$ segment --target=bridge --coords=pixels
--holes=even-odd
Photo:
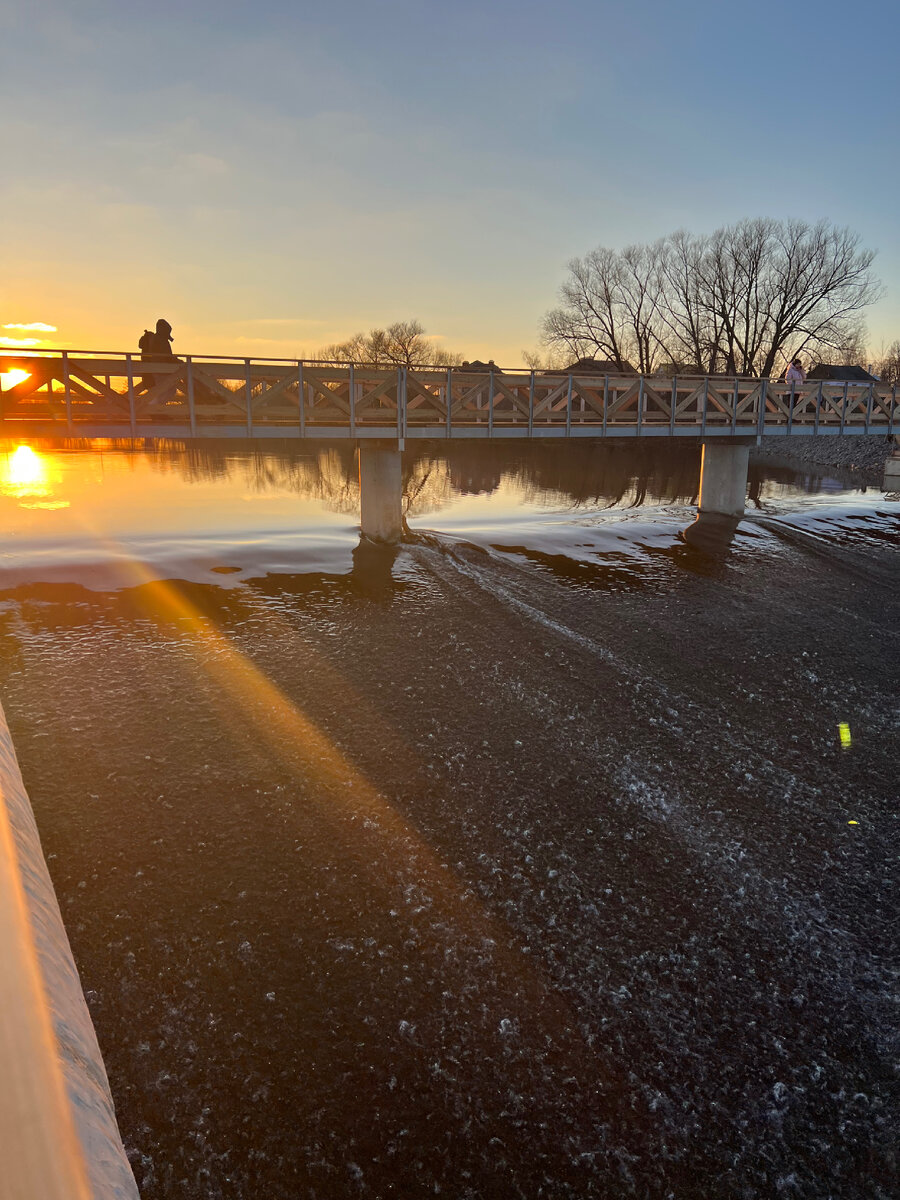
[[[768,379],[677,376],[598,375],[485,368],[384,367],[317,361],[215,357],[190,354],[169,362],[146,361],[130,353],[48,349],[37,352],[0,354],[0,436],[159,439],[353,439],[360,447],[362,532],[373,541],[397,541],[401,532],[400,452],[407,439],[690,437],[704,444],[699,512],[732,520],[743,512],[750,445],[760,436],[894,434],[898,424],[896,385],[818,381],[801,385]]]

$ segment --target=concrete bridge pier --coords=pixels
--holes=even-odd
[[[883,485],[884,491],[900,491],[900,435],[894,436],[892,453],[885,463]]]
[[[402,530],[402,487],[401,454],[396,442],[361,442],[359,451],[361,535],[372,542],[394,545],[400,542]]]
[[[750,439],[717,439],[704,440],[702,447],[700,490],[697,519],[682,535],[688,544],[707,552],[726,550],[744,513],[748,479]]]

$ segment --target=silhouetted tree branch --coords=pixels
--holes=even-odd
[[[857,234],[821,221],[815,224],[792,220],[750,219],[722,228],[708,236],[693,236],[681,230],[654,244],[629,246],[619,252],[602,246],[569,263],[569,274],[560,290],[561,304],[544,315],[541,330],[544,345],[580,356],[604,357],[622,367],[629,360],[643,372],[651,372],[663,361],[706,372],[769,376],[783,359],[801,351],[824,354],[859,340],[862,311],[881,296],[881,288],[872,271],[874,252],[862,248]]]
[[[461,355],[438,348],[427,335],[423,326],[416,320],[396,322],[384,329],[376,328],[366,333],[358,333],[345,341],[331,344],[319,350],[314,357],[321,359],[383,367],[392,365],[409,367],[422,366],[449,366],[460,365],[463,360]]]

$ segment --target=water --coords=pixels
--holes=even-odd
[[[422,447],[404,456],[409,538],[396,554],[359,551],[354,458],[343,445],[307,455],[245,448],[7,452],[0,460],[2,692],[143,1197],[543,1196],[889,1196],[895,1193],[896,907],[889,864],[896,842],[897,502],[846,477],[754,467],[748,517],[719,556],[697,555],[679,536],[692,519],[700,462],[690,447]]]
[[[358,542],[358,479],[353,449],[342,442],[311,452],[257,450],[251,445],[210,449],[172,446],[137,451],[114,443],[87,449],[0,444],[0,507],[5,535],[0,555],[6,586],[16,582],[68,582],[99,591],[135,584],[142,572],[223,586],[270,574],[347,574]],[[680,444],[647,446],[586,444],[522,446],[476,444],[412,448],[404,457],[404,506],[411,534],[427,529],[482,545],[603,565],[627,559],[632,570],[649,569],[649,549],[677,549],[679,531],[692,520],[699,484],[698,450]],[[752,466],[749,511],[814,525],[819,519],[844,536],[869,540],[893,536],[896,503],[850,480],[774,467]],[[738,541],[759,535],[746,524]]]

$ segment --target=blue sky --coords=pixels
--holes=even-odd
[[[0,324],[39,321],[57,325],[60,344],[131,349],[144,326],[166,314],[182,351],[295,355],[368,326],[415,315],[449,347],[514,366],[536,343],[539,317],[553,302],[568,259],[599,245],[651,240],[680,226],[702,232],[744,216],[824,218],[853,227],[873,249],[888,295],[868,319],[874,347],[900,336],[900,246],[896,218],[900,163],[897,145],[900,87],[891,55],[900,33],[900,6],[871,0],[855,3],[606,3],[359,3],[160,3],[145,6],[36,0],[14,8],[0,1],[0,152],[5,169],[0,179]]]

